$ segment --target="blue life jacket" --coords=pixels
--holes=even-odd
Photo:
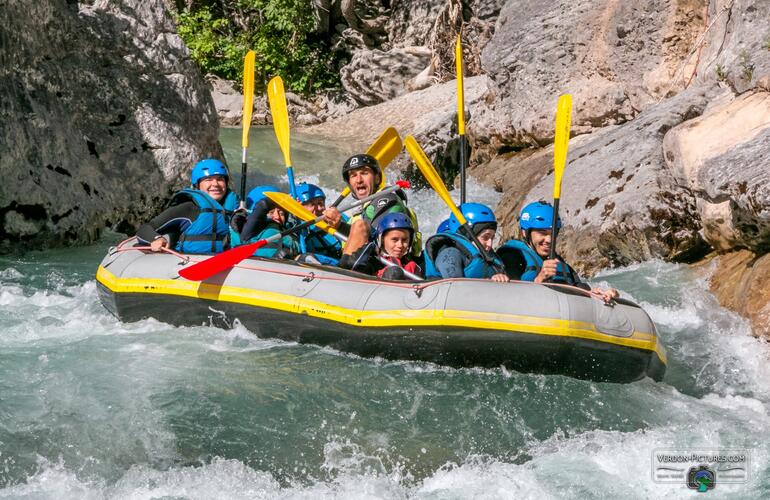
[[[497,273],[494,267],[485,261],[482,255],[473,243],[464,237],[457,234],[445,232],[431,236],[425,243],[425,249],[424,253],[425,263],[425,274],[426,278],[437,277],[442,277],[438,269],[435,264],[436,257],[441,249],[447,246],[453,246],[459,250],[467,263],[463,270],[464,277],[469,278],[486,279],[490,278]],[[502,269],[504,264],[495,257],[495,263]]]
[[[312,226],[307,231],[303,231],[300,238],[304,239],[306,252],[314,254],[316,257],[321,256],[330,257],[338,260],[342,254],[342,246],[340,241],[333,236]]]
[[[524,272],[519,279],[522,281],[534,281],[542,268],[543,260],[531,247],[521,240],[513,239],[506,242],[497,249],[501,254],[507,250],[514,250],[519,251],[525,261],[526,265]],[[560,260],[557,266],[557,274],[550,279],[549,282],[560,283],[564,283],[574,285],[577,281],[568,265]]]
[[[171,200],[172,205],[190,201],[196,204],[200,212],[197,218],[182,231],[174,250],[182,253],[203,254],[212,254],[221,252],[226,248],[228,235],[230,234],[229,219],[237,205],[237,196],[231,191],[226,195],[224,207],[205,192],[195,189],[187,188],[176,193]]]
[[[280,239],[269,243],[255,251],[253,255],[268,258],[293,258],[299,254],[299,247],[297,239],[292,235],[287,235]],[[258,234],[242,244],[252,243],[262,239],[266,239],[282,232],[283,228],[274,221],[270,220],[265,228]]]

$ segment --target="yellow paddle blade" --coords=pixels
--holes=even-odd
[[[402,142],[400,137],[395,128],[389,126],[375,141],[367,150],[366,153],[376,158],[379,164],[382,169],[386,168],[400,152],[402,148]]]
[[[264,194],[275,203],[288,212],[304,221],[312,221],[317,217],[289,195],[284,193],[274,192],[265,192]],[[330,234],[333,235],[336,231],[323,221],[319,221],[314,224],[317,228],[325,231]]]
[[[249,142],[249,130],[251,123],[253,108],[254,82],[255,76],[255,51],[249,50],[244,59],[243,82],[243,97],[244,95],[242,122],[242,148],[248,148]]]
[[[464,225],[467,221],[455,204],[442,180],[420,146],[412,136],[408,135],[404,141],[407,151],[425,177],[428,182],[441,198],[452,212],[460,223]]]
[[[572,98],[570,94],[564,94],[559,97],[557,108],[554,141],[554,199],[559,199],[563,172],[566,164],[570,127],[572,102]]]
[[[458,134],[462,136],[465,134],[465,130],[464,95],[463,72],[463,56],[460,33],[458,33],[456,42],[455,53],[457,87],[458,111]]]
[[[382,189],[385,185],[385,180],[384,170],[400,152],[402,148],[402,141],[395,128],[390,127],[385,130],[371,146],[367,149],[366,153],[376,158],[383,172],[381,176],[381,181],[378,189]],[[348,192],[349,195],[349,188],[345,188]]]
[[[281,76],[276,76],[269,81],[268,86],[268,97],[273,123],[275,133],[284,157],[284,162],[287,167],[292,165],[290,154],[290,131],[288,113],[283,82]]]

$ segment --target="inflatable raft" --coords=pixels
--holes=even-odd
[[[251,258],[200,283],[180,278],[177,271],[208,256],[150,252],[133,247],[137,242],[131,239],[110,250],[97,270],[99,297],[106,308],[122,321],[130,322],[152,317],[174,325],[212,324],[229,328],[236,319],[257,335],[325,346],[367,357],[427,361],[455,367],[504,367],[517,371],[568,376],[599,381],[631,382],[648,376],[660,381],[666,369],[666,355],[650,317],[638,305],[622,299],[610,307],[576,287],[518,282],[498,283],[488,280],[454,279],[420,282],[391,282],[339,269],[292,262]]]

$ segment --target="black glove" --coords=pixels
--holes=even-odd
[[[233,230],[239,234],[242,230],[245,224],[248,217],[248,212],[244,209],[237,209],[233,214],[230,221],[230,226]]]

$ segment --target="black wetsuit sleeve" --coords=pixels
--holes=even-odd
[[[344,236],[349,237],[350,233],[350,224],[344,221],[341,221],[337,229],[337,231],[344,235]]]
[[[521,276],[526,272],[526,261],[523,255],[518,249],[503,248],[498,250],[497,253],[504,265],[507,276],[512,280],[521,280]]]
[[[200,211],[197,205],[193,202],[187,201],[171,207],[165,210],[148,222],[139,227],[136,235],[141,243],[150,243],[159,236],[164,236],[172,243],[171,239],[176,239],[187,226],[198,217]]]
[[[384,266],[376,257],[376,246],[372,241],[355,252],[351,255],[343,255],[339,262],[338,266],[345,269],[350,269],[359,272],[371,275],[376,275],[379,270]]]
[[[245,242],[258,235],[267,227],[268,221],[267,214],[271,208],[270,204],[264,199],[256,203],[251,213],[248,217],[244,226],[240,234],[241,241]]]
[[[584,290],[590,291],[592,287],[589,284],[582,281],[581,280],[577,272],[562,259],[560,259],[564,264],[567,268],[570,275],[571,280],[573,281],[573,285]]]

